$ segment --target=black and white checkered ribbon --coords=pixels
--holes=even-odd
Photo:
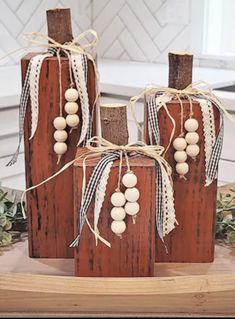
[[[216,141],[212,149],[212,150],[209,162],[208,168],[206,171],[206,175],[207,175],[209,180],[212,181],[217,178],[218,172],[218,166],[222,150],[223,143],[224,129],[224,120],[222,112],[220,112],[221,119],[221,123],[219,133],[216,139]]]
[[[81,203],[81,207],[79,213],[79,233],[78,235],[71,244],[70,247],[75,247],[79,245],[80,237],[85,221],[85,217],[92,200],[96,191],[96,189],[98,185],[103,172],[107,165],[109,163],[120,158],[120,153],[118,152],[113,152],[103,156],[98,163],[93,171],[85,190],[83,198],[83,202]]]
[[[154,144],[160,145],[160,133],[158,121],[158,111],[156,103],[156,97],[151,97],[147,103],[148,117],[148,128],[149,134],[150,144],[153,144],[153,137],[154,139]]]
[[[31,62],[29,62],[27,69],[23,86],[20,98],[19,109],[19,140],[17,148],[10,161],[7,165],[8,166],[10,166],[16,163],[19,155],[21,144],[24,132],[24,121],[27,107],[30,94],[30,76],[31,66]]]

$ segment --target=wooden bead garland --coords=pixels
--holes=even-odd
[[[187,132],[187,133],[184,138],[181,136],[176,138],[173,142],[173,146],[176,151],[174,154],[174,158],[177,163],[176,166],[176,172],[181,176],[179,177],[183,177],[188,173],[189,169],[189,165],[186,163],[187,157],[188,156],[194,158],[199,154],[200,150],[198,145],[197,144],[199,140],[199,136],[197,132],[194,132],[198,129],[199,125],[197,120],[193,118],[190,118],[185,121],[184,126],[184,127]],[[181,135],[184,135],[183,130]]]
[[[198,140],[199,142],[199,137],[198,133],[194,132],[198,129],[199,125],[197,120],[192,118],[189,118],[184,124],[185,129],[189,132],[185,135],[185,140],[188,141],[188,145],[186,149],[186,151],[187,155],[195,159],[198,154],[199,154],[200,150],[198,145],[197,144]]]
[[[66,120],[64,117],[60,116],[55,118],[53,122],[53,124],[56,130],[54,133],[54,138],[56,142],[54,145],[54,151],[59,157],[58,161],[59,163],[60,156],[64,154],[67,150],[67,144],[64,142],[68,139],[68,134],[65,130],[65,129],[67,125],[72,128],[76,127],[79,123],[79,117],[76,113],[78,110],[78,105],[75,101],[78,99],[79,95],[77,90],[73,88],[70,88],[65,91],[65,98],[67,102],[66,101],[65,107],[65,111],[68,115],[66,116]]]
[[[140,195],[139,190],[135,187],[137,183],[137,176],[131,171],[129,171],[123,176],[122,181],[123,185],[127,187],[126,191],[125,192],[125,197],[127,201],[124,208],[127,215],[133,216],[132,217],[133,223],[135,223],[135,220],[138,213],[140,209],[139,205],[137,201],[138,201]]]
[[[122,178],[122,183],[127,188],[124,195],[119,189],[119,185],[115,192],[111,197],[111,202],[114,207],[112,209],[110,213],[113,220],[111,224],[111,230],[117,235],[121,237],[121,235],[126,229],[126,225],[124,219],[127,215],[132,216],[133,222],[134,224],[137,215],[140,209],[140,207],[137,201],[140,195],[139,190],[135,187],[137,183],[137,177],[132,171],[128,170]]]
[[[111,224],[111,229],[116,235],[121,237],[121,235],[126,229],[126,225],[124,221],[122,220],[125,218],[126,214],[124,209],[123,208],[124,204],[125,205],[126,200],[124,195],[121,191],[117,190],[112,194],[111,198],[111,202],[114,207],[112,208],[111,213],[110,213],[113,220]]]

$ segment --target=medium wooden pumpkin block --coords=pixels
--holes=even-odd
[[[32,191],[27,193],[27,209],[29,224],[29,257],[58,258],[62,258],[73,257],[73,249],[69,248],[69,244],[73,238],[73,169],[70,167],[57,177]],[[28,104],[25,121],[24,131],[25,153],[26,187],[28,188],[39,183],[55,173],[65,164],[73,159],[76,153],[82,122],[81,111],[80,106],[78,113],[81,120],[78,129],[74,130],[70,133],[67,142],[68,148],[67,152],[63,155],[59,164],[57,165],[57,156],[53,150],[53,146],[55,142],[53,135],[55,131],[53,124],[53,119],[59,115],[59,84],[58,61],[56,57],[51,57],[46,59],[43,63],[40,75],[39,92],[39,112],[38,127],[33,139],[29,140],[31,125],[31,114],[30,105]],[[87,86],[90,104],[92,106],[96,96],[95,87],[95,76],[92,62],[88,60],[88,79]],[[64,94],[65,90],[69,88],[70,83],[69,74],[69,63],[67,58],[61,56],[62,70],[62,80],[63,106],[65,103]],[[24,81],[28,64],[30,60],[35,54],[28,54],[21,60],[22,70],[22,77]],[[63,108],[63,116],[66,116],[65,112]]]
[[[168,255],[160,238],[157,239],[156,248],[156,262],[212,262],[214,258],[215,224],[217,181],[206,187],[204,186],[205,182],[205,145],[203,131],[203,124],[201,110],[198,102],[193,102],[193,106],[194,118],[198,121],[199,125],[197,132],[200,137],[199,143],[200,151],[195,160],[188,156],[187,161],[189,165],[189,171],[186,175],[186,180],[179,177],[175,170],[176,161],[174,159],[174,149],[172,144],[166,154],[165,158],[173,169],[174,200],[175,204],[176,218],[179,224],[170,234],[165,237],[165,243],[168,249]],[[165,147],[168,145],[172,129],[172,124],[170,119],[165,110],[161,108],[158,113],[158,118],[160,133],[160,144]],[[181,110],[179,101],[175,100],[167,103],[167,107],[176,124],[175,139],[180,133],[180,118]],[[184,99],[183,103],[184,115],[184,121],[189,118],[190,110],[190,105],[188,101]],[[214,107],[215,125],[216,134],[218,134],[220,117],[218,109]],[[148,135],[147,120],[145,120],[145,136],[148,143]],[[147,109],[145,106],[145,115],[147,118]]]
[[[137,187],[140,192],[140,197],[138,201],[140,209],[136,219],[136,224],[133,224],[131,216],[127,215],[125,218],[127,228],[123,234],[121,239],[111,231],[111,224],[112,220],[110,213],[112,206],[110,199],[117,186],[118,178],[118,169],[119,161],[115,161],[110,173],[105,197],[98,226],[100,235],[111,243],[111,249],[99,241],[97,247],[94,236],[86,224],[84,225],[81,236],[79,246],[75,250],[75,272],[76,276],[84,276],[92,277],[96,276],[111,277],[154,276],[155,246],[155,239],[156,235],[155,220],[155,164],[154,160],[141,156],[142,157],[130,158],[130,165],[132,170],[138,178]],[[82,160],[78,159],[75,163],[74,168],[74,188],[75,212],[75,234],[79,232],[78,224],[78,220],[80,205],[80,195],[82,191]],[[90,159],[86,161],[86,173],[87,181],[99,159]],[[89,221],[93,226],[94,198],[89,208],[87,215]],[[122,174],[126,172],[127,167],[124,160]],[[122,192],[125,188],[122,184]],[[77,155],[81,154],[78,151]]]

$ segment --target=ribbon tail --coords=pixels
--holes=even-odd
[[[80,239],[80,235],[81,234],[77,235],[77,237],[73,240],[69,246],[70,248],[74,248],[79,246]]]
[[[6,166],[10,166],[14,165],[17,161],[19,154],[20,150],[21,140],[20,140],[17,148],[11,159],[6,165]]]

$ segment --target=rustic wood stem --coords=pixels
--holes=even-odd
[[[73,37],[72,32],[71,20],[71,16],[70,9],[67,8],[59,9],[55,9],[47,10],[47,18],[48,36],[58,42],[63,44],[63,43],[72,41]]]
[[[185,89],[188,85],[192,83],[193,58],[193,54],[185,52],[180,52],[178,53],[170,53],[168,54],[169,64],[169,86],[170,88],[174,88],[180,90]]]
[[[118,104],[114,103],[116,104],[102,104],[100,107],[101,127],[102,137],[111,142],[118,145],[126,145],[128,142],[128,133],[127,118],[127,114],[126,105]]]

